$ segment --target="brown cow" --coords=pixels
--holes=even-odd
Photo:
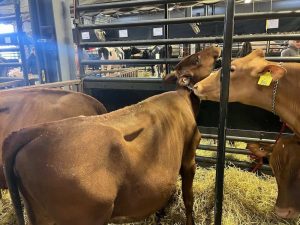
[[[263,50],[257,49],[245,57],[233,60],[231,64],[230,82],[229,101],[232,102],[240,102],[249,105],[256,106],[275,113],[296,133],[300,136],[300,100],[299,96],[300,84],[300,63],[278,63],[265,60]],[[220,70],[219,72],[213,73],[205,79],[195,85],[194,89],[196,95],[203,99],[219,101],[220,89]],[[269,86],[258,85],[259,80]]]
[[[299,216],[300,212],[300,138],[296,136],[281,137],[275,145],[266,145],[262,146],[258,144],[254,144],[248,145],[250,151],[251,151],[258,156],[263,157],[270,157],[270,165],[273,171],[278,187],[278,195],[275,208],[275,211],[278,216],[284,218],[295,218]]]
[[[179,77],[183,75],[186,77],[196,77],[198,81],[199,80],[202,80],[208,76],[206,71],[207,69],[206,68],[202,66],[201,61],[201,51],[200,51],[186,57],[181,60],[175,67],[175,71],[172,73],[167,75],[165,79],[169,81],[173,79],[176,80],[178,76]],[[220,60],[216,61],[215,65],[220,64]],[[214,46],[217,47],[217,46],[218,45]]]
[[[5,141],[3,149],[4,153],[5,172],[13,202],[17,215],[19,225],[24,224],[19,192],[24,196],[28,213],[32,225],[46,225],[50,224],[71,225],[103,225],[109,222],[134,221],[142,219],[165,206],[175,188],[179,171],[182,177],[183,198],[186,209],[186,225],[194,225],[193,212],[193,197],[192,184],[195,171],[195,152],[200,140],[200,136],[195,119],[199,105],[199,100],[189,89],[179,86],[177,90],[151,97],[139,103],[101,116],[81,117],[68,119],[24,129],[9,136]],[[216,47],[210,47],[199,54],[204,75],[208,75],[212,71],[215,60],[220,54],[220,49]],[[197,82],[200,78],[194,77],[187,77],[180,75],[179,80],[187,86],[189,81]]]
[[[0,91],[0,95],[0,160],[0,188],[2,189],[7,188],[2,167],[2,144],[5,138],[12,132],[28,126],[34,125],[40,123],[48,122],[81,115],[89,116],[90,115],[99,115],[107,112],[106,111],[105,107],[95,99],[85,94],[61,90],[59,89],[21,89],[17,90]]]

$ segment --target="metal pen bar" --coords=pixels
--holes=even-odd
[[[211,22],[224,21],[224,15],[213,15],[211,16],[200,16],[188,18],[181,18],[165,19],[149,20],[135,21],[124,23],[115,23],[97,24],[93,24],[85,25],[79,24],[78,27],[80,29],[103,29],[107,28],[111,29],[111,28],[134,27],[140,26],[157,25],[164,25],[177,24],[188,23],[207,22]],[[300,11],[294,12],[289,12],[283,11],[285,12],[277,12],[255,13],[241,13],[235,15],[235,20],[258,19],[267,19],[287,17],[300,17]]]
[[[226,136],[226,140],[240,141],[249,142],[253,142],[270,143],[275,143],[275,140],[267,139],[252,138],[244,137],[228,136]],[[218,138],[218,135],[210,134],[201,134],[202,139],[203,138],[207,138],[216,139]]]
[[[8,21],[12,21],[16,19],[15,15],[10,15],[12,16],[6,16],[0,17],[0,21],[2,22],[6,21],[4,22]]]
[[[171,64],[175,64],[179,63],[181,59],[165,59],[167,60],[161,59],[156,60],[152,59],[148,60],[144,59],[127,59],[125,60],[83,60],[79,63],[82,65],[135,65],[133,64],[142,65],[151,65],[164,64],[166,63]],[[266,60],[278,62],[300,62],[300,57],[294,57],[296,58],[290,57],[266,57]]]
[[[82,48],[80,44],[81,33],[80,32],[78,28],[78,24],[80,23],[80,14],[78,10],[79,4],[79,0],[74,0],[74,7],[75,5],[74,12],[75,18],[74,23],[76,26],[75,33],[77,41],[76,46],[77,44],[77,53],[79,65],[79,72],[80,78],[82,75],[83,77],[85,73],[84,66],[83,68],[81,61],[82,63],[83,53]]]
[[[23,75],[26,85],[28,85],[29,84],[28,71],[26,57],[25,49],[24,44],[24,40],[25,34],[23,31],[23,26],[21,13],[20,8],[20,0],[16,0],[14,5],[15,7],[16,19],[16,23],[18,34],[17,32],[18,37],[20,52],[21,59],[22,61],[22,65]]]
[[[19,47],[13,47],[11,48],[2,48],[1,47],[0,52],[16,52],[20,50]]]
[[[265,57],[266,60],[278,62],[300,62],[300,57]]]
[[[18,33],[14,32],[10,33],[8,33],[0,34],[0,38],[9,37],[17,37],[18,35]]]
[[[147,5],[156,5],[161,4],[178,3],[185,2],[188,0],[140,0],[138,1],[128,1],[104,3],[100,4],[80,5],[79,5],[75,8],[80,11],[95,11],[103,9],[121,8],[126,7],[133,7]]]
[[[22,63],[0,63],[0,67],[17,67],[22,66]]]
[[[230,153],[237,154],[248,155],[252,153],[247,149],[230,148],[226,148],[226,153]],[[199,144],[198,149],[209,151],[213,151],[216,152],[217,150],[217,146],[205,145],[200,145]]]
[[[81,63],[83,65],[131,65],[135,64],[140,65],[149,65],[164,64],[168,63],[175,64],[179,62],[181,60],[179,59],[166,59],[168,60],[162,59],[155,59],[157,60],[149,59],[150,60],[144,59],[127,59],[123,60],[82,60]]]
[[[169,9],[168,4],[166,4],[164,5],[164,9],[165,19],[168,20],[169,20],[169,14],[170,16],[168,9]],[[168,25],[164,25],[164,35],[165,39],[169,39],[169,27]],[[165,44],[165,56],[164,58],[165,60],[170,57],[169,54],[169,48],[168,50],[169,45],[167,44]],[[166,74],[169,74],[170,73],[170,69],[169,64],[166,63],[165,66],[166,70]],[[162,72],[161,70],[160,72]]]
[[[165,39],[144,40],[124,41],[118,41],[96,42],[81,42],[79,46],[86,47],[118,47],[146,45],[154,45],[177,44],[200,43],[223,43],[223,37],[203,37],[201,38],[187,38]],[[279,40],[295,40],[300,39],[300,34],[295,34],[283,35],[277,34],[271,35],[261,34],[256,35],[242,35],[234,36],[233,39],[234,42],[255,41]]]
[[[229,91],[230,70],[232,47],[233,38],[234,18],[234,0],[226,0],[226,12],[224,22],[224,38],[223,55],[222,66],[221,87],[220,104],[219,119],[218,142],[217,162],[216,169],[215,197],[215,209],[214,213],[215,217],[214,225],[222,225],[222,207],[223,203],[224,173],[225,159],[226,137],[226,128],[227,110]]]
[[[79,63],[82,65],[135,65],[133,64],[142,65],[147,65],[166,64],[175,64],[179,63],[181,59],[169,58],[167,59],[148,59],[150,60],[144,59],[135,59],[115,60],[83,60]],[[266,59],[270,61],[283,62],[300,62],[300,57],[266,57]]]
[[[237,166],[241,168],[248,169],[252,167],[251,163],[241,161],[231,160],[226,160],[227,164],[231,164]],[[196,162],[201,163],[217,164],[216,163],[216,159],[212,157],[208,157],[196,156]],[[270,166],[266,165],[262,165],[261,168],[261,170],[270,172],[273,170],[271,170]]]
[[[279,134],[279,132],[273,132],[254,130],[234,129],[227,128],[227,138],[228,136],[245,137],[263,139],[269,139],[273,140],[277,138]],[[206,135],[217,135],[214,137],[217,137],[218,129],[217,127],[212,127],[198,126],[199,131],[203,134]],[[292,133],[283,133],[282,136],[292,135]]]

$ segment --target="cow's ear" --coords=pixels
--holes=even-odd
[[[282,78],[287,72],[285,68],[279,65],[268,65],[264,68],[263,73],[265,73],[269,72],[271,74],[273,82],[274,81],[276,81]]]
[[[185,86],[185,87],[190,85],[190,83],[192,79],[192,75],[190,74],[184,74],[179,77],[177,82],[179,86]]]
[[[171,72],[171,73],[166,75],[163,79],[165,82],[169,82],[172,83],[176,82],[177,78],[177,72]]]
[[[274,145],[272,144],[268,144],[252,143],[248,143],[246,148],[250,150],[252,154],[253,154],[258,157],[265,157],[269,158],[271,156],[273,149]]]

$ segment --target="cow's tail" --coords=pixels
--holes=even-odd
[[[9,191],[14,209],[16,214],[17,220],[18,225],[25,225],[23,210],[18,184],[18,179],[16,174],[14,170],[15,166],[15,160],[18,153],[22,148],[33,140],[37,136],[32,135],[31,136],[32,132],[25,132],[30,129],[23,129],[17,132],[14,132],[11,134],[4,140],[2,152],[3,156],[4,172]]]

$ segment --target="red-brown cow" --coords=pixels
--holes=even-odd
[[[283,218],[295,218],[299,216],[300,212],[300,139],[296,136],[292,136],[288,137],[281,137],[275,145],[268,145],[252,144],[248,145],[249,150],[259,157],[270,157],[270,165],[276,178],[278,189],[278,195],[275,208],[275,211],[277,215]]]
[[[61,90],[59,89],[21,89],[17,90],[0,91],[0,95],[0,169],[0,189],[7,188],[2,167],[2,144],[4,140],[11,132],[16,131],[22,128],[41,123],[59,120],[61,119],[83,115],[87,116],[94,115],[99,115],[107,112],[106,111],[105,107],[97,100],[85,94]]]
[[[300,100],[299,96],[300,84],[300,63],[278,63],[265,60],[263,50],[257,49],[245,57],[233,60],[231,64],[229,100],[231,102],[238,102],[259,107],[275,113],[298,135],[300,135]],[[213,73],[202,81],[195,85],[195,94],[204,99],[216,101],[219,101],[220,89],[220,70],[219,72]]]
[[[229,99],[230,102],[238,102],[259,107],[275,113],[299,136],[300,134],[300,100],[299,96],[300,84],[300,63],[278,63],[265,60],[263,50],[257,49],[245,57],[233,60],[231,64],[230,80]],[[291,141],[288,146],[289,150],[280,151],[280,144],[287,140],[283,139],[275,146],[279,146],[272,157],[271,165],[277,180],[279,191],[276,211],[278,215],[287,218],[293,217],[299,214],[300,207],[299,188],[299,169],[300,155],[298,151],[298,141]],[[220,71],[213,73],[209,76],[194,86],[194,93],[202,99],[219,101],[220,93]]]
[[[193,197],[192,184],[195,171],[195,152],[200,140],[200,136],[195,119],[199,105],[199,100],[187,87],[179,87],[176,91],[169,92],[154,96],[134,105],[100,116],[95,116],[80,118],[73,118],[24,129],[9,136],[5,141],[3,149],[4,153],[5,171],[14,206],[16,210],[19,225],[24,224],[19,192],[24,196],[28,213],[32,225],[46,225],[50,224],[71,225],[99,225],[106,224],[110,221],[135,221],[145,217],[164,207],[174,190],[179,172],[182,177],[182,186],[184,203],[186,208],[186,225],[194,225],[193,214]],[[203,75],[209,75],[213,68],[215,60],[220,54],[220,49],[216,47],[211,47],[201,52],[198,58],[200,62]],[[179,77],[179,83],[194,85],[200,79],[194,76],[187,79],[182,73]]]

